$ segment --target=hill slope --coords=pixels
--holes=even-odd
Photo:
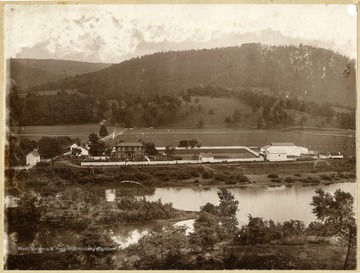
[[[241,91],[243,87],[261,87],[269,91],[272,96],[293,98],[321,103],[325,102],[349,106],[354,106],[356,97],[355,86],[355,72],[354,61],[344,56],[329,50],[307,46],[269,46],[258,44],[244,44],[240,47],[216,48],[217,49],[158,53],[137,58],[117,64],[100,71],[66,79],[56,85],[60,88],[76,88],[84,92],[94,93],[101,96],[114,95],[125,92],[151,94],[174,94],[195,86],[204,85],[219,86]],[[35,89],[39,90],[50,89],[46,84]]]
[[[10,59],[10,77],[16,81],[19,89],[24,91],[29,88],[49,82],[54,82],[69,77],[83,74],[98,71],[110,66],[112,64],[78,62],[72,61],[43,59],[45,60],[35,59]]]

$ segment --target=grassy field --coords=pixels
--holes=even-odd
[[[107,145],[114,145],[116,141],[140,141],[153,142],[157,146],[178,146],[179,141],[184,139],[188,140],[194,138],[203,146],[229,146],[233,145],[242,146],[263,146],[273,142],[293,142],[298,145],[307,147],[311,150],[326,152],[339,151],[347,155],[354,156],[356,152],[355,146],[356,140],[355,135],[355,131],[346,130],[338,131],[292,131],[288,132],[271,130],[249,130],[237,128],[206,128],[202,129],[132,129],[128,130],[123,134],[107,141]],[[100,126],[97,124],[88,124],[86,125],[48,126],[35,126],[11,128],[11,131],[27,138],[37,140],[44,136],[69,136],[73,138],[79,137],[85,144],[87,142],[89,133],[98,133]],[[108,126],[108,130],[111,134],[115,129],[119,132],[124,128]]]

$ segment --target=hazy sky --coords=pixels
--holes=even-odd
[[[162,51],[237,45],[246,42],[261,42],[269,44],[297,44],[302,43],[330,48],[355,59],[357,42],[356,23],[356,5],[192,5],[15,5],[7,4],[5,8],[5,53],[7,57],[67,59],[82,61],[115,63],[134,56]]]

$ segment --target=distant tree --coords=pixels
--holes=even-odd
[[[303,116],[299,119],[299,126],[303,126],[307,121],[307,117]]]
[[[77,144],[79,146],[81,146],[81,140],[79,138],[75,138],[74,140],[73,138],[73,142]]]
[[[100,156],[104,153],[106,148],[104,142],[100,141],[98,134],[92,133],[90,134],[89,135],[89,154],[92,156]]]
[[[186,107],[190,101],[191,103],[191,96],[188,94],[183,94],[182,97],[183,101],[186,103]]]
[[[109,133],[105,125],[101,125],[99,132],[99,135],[102,137],[104,137],[108,135]]]
[[[214,109],[209,109],[208,113],[209,115],[213,115],[214,113]]]
[[[166,156],[167,154],[168,159],[171,159],[172,160],[174,156],[175,152],[175,147],[167,146],[166,145],[165,152]]]
[[[258,117],[258,121],[257,126],[258,129],[262,129],[264,126],[263,122],[263,118],[262,117]]]
[[[198,141],[195,139],[190,139],[192,140],[188,140],[190,141],[188,142],[190,147],[192,148],[198,145]]]
[[[154,156],[157,155],[158,152],[156,148],[154,143],[150,142],[142,142],[142,143],[145,147],[145,154],[148,155]]]
[[[179,143],[178,147],[188,147],[189,145],[189,141],[187,140],[180,140]]]
[[[55,158],[64,152],[64,150],[61,145],[60,139],[58,138],[57,138],[44,137],[39,140],[38,145],[39,143],[39,149],[38,151],[41,157],[49,159],[51,159],[52,167],[53,169],[54,165]]]
[[[230,125],[232,121],[230,117],[225,117],[224,121],[227,126],[229,126]]]
[[[234,122],[239,122],[242,116],[241,112],[237,109],[235,109],[232,116]]]
[[[199,128],[203,128],[204,124],[203,119],[200,119],[198,124]]]

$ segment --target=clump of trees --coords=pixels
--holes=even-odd
[[[90,133],[92,134],[89,134],[89,154],[92,156],[99,156],[103,155],[106,149],[105,143],[102,141],[100,139],[98,135],[94,133]]]
[[[8,140],[8,145],[6,145],[6,152],[5,156],[7,163],[11,166],[25,165],[25,160],[27,154],[37,148],[42,159],[53,159],[67,151],[70,144],[74,141],[69,137],[43,137],[37,141],[26,139],[28,138],[18,138],[11,135]]]
[[[228,189],[222,188],[217,192],[219,199],[219,205],[216,206],[208,202],[205,206],[201,207],[199,217],[195,220],[194,227],[194,232],[190,234],[190,242],[195,246],[199,247],[204,251],[213,248],[215,244],[227,238],[231,238],[238,230],[238,222],[236,214],[238,210],[239,203],[234,196]]]
[[[189,147],[193,148],[197,146],[197,147],[201,147],[201,146],[198,141],[199,140],[193,139],[189,140],[180,140],[178,146],[179,147],[183,147],[187,148]]]

